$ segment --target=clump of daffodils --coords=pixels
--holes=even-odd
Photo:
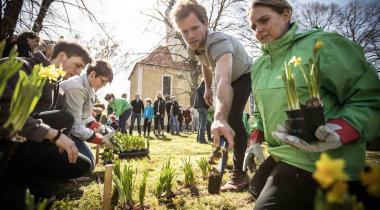
[[[364,207],[362,203],[358,202],[355,196],[350,196],[348,190],[348,186],[347,182],[348,178],[347,174],[344,172],[345,162],[343,159],[334,159],[330,158],[326,153],[322,153],[319,160],[316,163],[316,169],[313,174],[313,178],[315,179],[322,189],[318,189],[317,192],[314,205],[314,210],[335,209],[345,209],[360,210],[364,210]],[[362,176],[373,177],[374,174],[362,174]],[[373,178],[368,178],[367,180],[372,180],[367,183],[372,183]]]
[[[66,73],[60,66],[60,68],[56,68],[54,64],[51,65],[46,67],[43,67],[41,64],[39,67],[40,69],[38,74],[41,78],[45,78],[49,80],[50,81],[57,81],[63,79]]]
[[[302,63],[302,59],[301,57],[293,56],[289,63],[293,64],[295,68],[296,66],[300,70],[305,80],[308,87],[310,99],[306,102],[306,106],[309,107],[321,107],[322,105],[319,94],[320,84],[320,67],[319,63],[320,59],[320,50],[323,46],[323,43],[321,41],[317,41],[314,46],[312,58],[309,59],[307,63],[303,64]]]
[[[53,65],[46,67],[41,66],[43,65],[35,65],[32,71],[29,75],[24,71],[19,71],[19,78],[12,96],[9,115],[8,120],[4,123],[3,127],[6,128],[11,129],[13,133],[16,133],[22,129],[26,121],[30,115],[33,111],[39,100],[42,94],[43,88],[47,80],[52,81],[58,81],[64,77],[65,73],[61,68],[57,68]]]
[[[367,187],[367,189],[370,195],[371,195],[374,197],[380,198],[380,167],[375,165],[370,165],[369,169],[364,171],[360,174],[362,184]]]

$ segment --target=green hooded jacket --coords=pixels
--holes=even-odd
[[[349,176],[349,180],[358,180],[360,171],[364,168],[366,142],[379,136],[380,126],[380,82],[374,66],[368,63],[360,46],[335,33],[325,32],[319,29],[304,30],[294,22],[289,31],[281,38],[271,43],[262,45],[262,54],[255,62],[251,70],[252,87],[258,111],[255,124],[264,132],[270,154],[274,157],[289,164],[313,173],[315,169],[315,162],[319,159],[320,153],[306,152],[284,143],[274,138],[271,134],[279,124],[283,124],[286,119],[285,112],[288,108],[287,97],[281,77],[284,66],[294,56],[302,56],[302,64],[312,57],[312,51],[316,41],[323,41],[323,46],[320,52],[321,86],[320,95],[324,108],[324,113],[326,120],[334,118],[343,118],[355,128],[360,134],[360,139],[336,149],[325,151],[333,158],[342,158],[346,161],[345,171]],[[296,90],[301,103],[305,103],[309,96],[307,86],[301,73],[297,68],[294,68]]]
[[[115,114],[115,115],[119,117],[125,111],[131,109],[131,105],[130,104],[126,99],[122,99],[114,98],[110,104]]]

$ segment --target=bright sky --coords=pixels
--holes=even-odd
[[[150,13],[150,9],[152,9],[158,0],[89,0],[85,2],[89,9],[105,27],[115,39],[122,42],[122,46],[125,51],[131,50],[135,53],[146,53],[153,49],[161,40],[163,36],[164,26],[156,23],[157,21],[153,24],[149,24],[150,18],[141,13]],[[99,26],[92,22],[77,9],[70,9],[69,14],[71,18],[73,27],[73,32],[66,31],[62,33],[66,40],[74,40],[75,34],[80,34],[82,40],[89,40],[95,36],[99,36],[104,37],[104,33],[100,30]],[[112,92],[118,97],[124,92],[129,93],[129,84],[127,76],[127,71],[124,71],[116,75],[113,83],[100,90],[98,94],[101,98],[105,93]],[[319,2],[328,3],[334,2],[339,3],[345,3],[345,0],[319,0]],[[316,0],[297,0],[300,2],[311,2]],[[59,9],[64,9],[59,7],[58,1],[55,6]],[[367,0],[370,1],[377,1],[375,0]]]
[[[104,25],[105,29],[117,40],[121,41],[122,48],[125,52],[131,50],[135,53],[148,53],[162,40],[164,27],[157,24],[149,24],[151,19],[141,12],[148,13],[156,1],[157,0],[90,0],[85,2],[89,9],[96,17],[99,22]],[[75,34],[80,34],[80,38],[83,40],[89,40],[95,36],[106,37],[99,27],[95,22],[91,22],[87,16],[83,15],[78,9],[69,9],[69,16],[71,16],[73,32],[63,31],[62,34],[65,38],[65,40],[74,41]],[[126,69],[120,73],[116,75],[112,84],[98,91],[98,95],[102,98],[105,93],[112,92],[118,97],[124,92],[129,93],[129,84]],[[56,3],[58,8],[61,9],[59,3]],[[139,55],[135,57],[140,57],[144,55]],[[114,71],[120,71],[118,68]],[[150,25],[150,29],[146,27]],[[136,58],[131,59],[135,60]]]

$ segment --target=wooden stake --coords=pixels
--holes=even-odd
[[[99,143],[96,147],[96,151],[95,164],[96,166],[99,162],[99,153],[100,147]]]
[[[105,166],[105,176],[104,180],[103,199],[103,210],[110,210],[111,208],[112,187],[112,180],[113,164],[108,164],[106,165]]]

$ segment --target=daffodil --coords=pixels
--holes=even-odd
[[[57,72],[60,76],[62,79],[66,74],[66,72],[61,68],[59,68],[56,70]]]
[[[361,177],[361,181],[363,185],[368,187],[367,189],[368,191],[372,196],[380,198],[380,169],[379,167],[374,165],[370,165],[370,167],[369,171],[365,172],[361,172],[360,177]]]
[[[289,64],[293,64],[296,68],[298,65],[301,65],[302,59],[303,58],[299,57],[293,56],[291,60],[290,59]]]
[[[314,47],[315,50],[317,51],[321,49],[323,45],[322,41],[317,41]]]
[[[39,75],[42,78],[46,78],[50,81],[57,81],[58,79],[63,77],[66,73],[65,71],[64,71],[60,68],[56,68],[55,65],[51,65],[46,67],[40,66]]]
[[[339,204],[343,204],[347,191],[348,187],[346,182],[342,181],[337,181],[333,186],[331,190],[326,193],[326,196],[327,202],[332,203]]]
[[[347,176],[344,172],[343,170],[345,165],[345,163],[343,159],[331,159],[327,154],[323,153],[322,153],[320,158],[321,159],[316,162],[316,170],[313,175],[314,179],[320,184],[322,188],[326,189],[337,181],[340,181],[347,180]]]

